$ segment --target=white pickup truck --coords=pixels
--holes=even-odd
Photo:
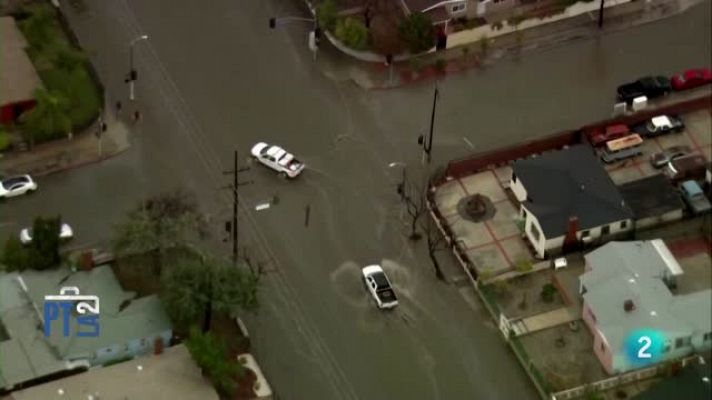
[[[379,309],[387,309],[395,307],[398,305],[398,301],[389,281],[382,268],[380,265],[370,265],[363,268],[362,271],[364,282],[368,290],[374,298]]]
[[[280,176],[284,177],[295,178],[304,170],[305,165],[294,157],[291,153],[289,153],[280,147],[275,145],[269,145],[263,142],[260,142],[253,146],[251,150],[251,156],[266,166],[278,172]]]

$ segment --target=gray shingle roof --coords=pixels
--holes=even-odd
[[[636,241],[634,242],[611,242],[590,253],[585,256],[587,264],[591,266],[591,270],[583,274],[580,279],[587,292],[582,296],[595,315],[598,327],[612,349],[621,349],[626,335],[632,331],[643,327],[660,330],[673,337],[712,331],[712,290],[709,289],[685,295],[674,296],[662,280],[667,268],[650,241]],[[626,312],[623,307],[625,300],[632,300],[635,306],[634,310]]]
[[[632,212],[625,204],[622,196],[610,177],[589,146],[581,144],[566,149],[544,154],[540,156],[518,161],[513,164],[513,171],[526,189],[529,198],[522,204],[536,216],[546,237],[559,237],[566,233],[569,217],[578,217],[579,230],[584,230],[632,218]]]

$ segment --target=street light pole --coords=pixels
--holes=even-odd
[[[136,71],[134,67],[134,46],[137,42],[148,39],[148,35],[142,35],[132,40],[129,45],[129,62],[130,66],[128,79],[130,95],[129,97],[132,102],[135,98],[135,80],[137,79],[137,75]]]
[[[434,123],[436,107],[438,96],[438,88],[436,85],[434,92],[433,105],[432,107],[430,124],[429,135],[426,142],[425,138],[421,135],[418,139],[418,143],[422,146],[423,150],[422,155],[422,161],[424,165],[427,159],[428,164],[431,160],[431,155],[433,139],[434,127]]]
[[[598,19],[598,27],[599,29],[602,28],[603,24],[604,4],[604,0],[600,0],[599,14]]]

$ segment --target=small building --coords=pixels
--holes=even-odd
[[[585,245],[595,244],[622,237],[632,231],[633,213],[626,204],[621,194],[602,165],[594,154],[593,149],[589,145],[580,144],[565,149],[544,154],[517,161],[512,166],[512,174],[509,187],[520,204],[520,217],[524,222],[524,233],[539,258],[546,258]]]
[[[685,206],[681,199],[679,192],[665,176],[661,174],[657,174],[648,177],[623,184],[619,186],[620,191],[626,203],[633,213],[635,229],[642,229],[669,222],[679,220],[683,218]]]
[[[580,289],[583,299],[582,317],[593,336],[593,350],[605,370],[610,374],[624,373],[637,367],[626,358],[624,345],[627,335],[638,329],[651,329],[661,332],[666,341],[663,349],[661,362],[678,359],[682,357],[712,349],[712,290],[708,289],[683,295],[674,295],[670,290],[675,287],[676,278],[684,272],[661,239],[650,241],[611,242],[585,255],[586,272],[580,276]]]
[[[42,86],[41,81],[25,50],[28,45],[13,17],[0,17],[0,124],[12,124],[24,112],[35,106],[34,91]]]
[[[0,360],[0,391],[26,386],[42,380],[51,375],[63,374],[158,351],[169,346],[172,335],[172,325],[156,295],[137,298],[136,293],[123,291],[110,266],[104,265],[85,271],[73,271],[67,268],[60,268],[42,271],[28,270],[18,273],[0,275],[0,286],[2,297],[0,303],[0,320],[7,329],[7,341],[0,337],[0,348],[4,355],[13,354],[12,362],[5,359]],[[71,317],[70,336],[63,337],[62,318],[54,321],[45,321],[43,311],[46,295],[59,295],[62,287],[77,287],[80,295],[93,295],[99,298],[99,335],[94,337],[77,337],[77,323]],[[51,323],[49,336],[45,336],[44,326]]]
[[[188,400],[218,400],[218,395],[208,380],[203,377],[198,366],[194,363],[188,350],[183,344],[166,349],[162,354],[138,358],[114,365],[100,368],[92,368],[86,372],[11,393],[11,400],[62,399],[86,399],[91,395],[95,399],[118,399],[145,400],[175,399]]]

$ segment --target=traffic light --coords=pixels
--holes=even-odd
[[[392,54],[388,54],[387,56],[386,54],[386,65],[390,66],[392,64],[393,60],[393,56]]]
[[[274,17],[269,19],[269,25],[270,29],[274,29],[276,26],[276,17],[275,19]]]
[[[137,70],[133,69],[130,72],[130,80],[132,81],[136,81],[137,79]]]
[[[419,145],[423,145],[424,141],[424,136],[422,135],[421,134],[418,138],[418,143]]]

